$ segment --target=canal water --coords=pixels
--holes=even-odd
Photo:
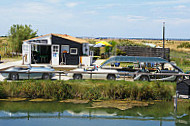
[[[0,126],[123,126],[121,125],[130,126],[181,126],[190,125],[190,104],[188,101],[182,103],[178,101],[178,110],[176,114],[174,111],[172,102],[159,102],[154,105],[151,105],[147,107],[135,107],[124,111],[116,109],[110,108],[92,108],[90,104],[73,104],[69,103],[47,102],[0,102]]]

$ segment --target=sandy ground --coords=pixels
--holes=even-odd
[[[0,70],[3,69],[14,66],[17,66],[22,64],[22,60],[18,60],[20,61],[15,61],[11,62],[3,63],[0,64]]]

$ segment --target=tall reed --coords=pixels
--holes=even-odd
[[[59,100],[66,99],[87,99],[91,100],[98,99],[122,99],[143,100],[171,100],[175,92],[175,83],[157,82],[137,82],[115,81],[102,81],[104,80],[98,81],[92,80],[70,81],[58,81],[32,80],[28,80],[30,81],[6,82],[0,82],[0,98],[14,97],[35,98],[42,98]]]

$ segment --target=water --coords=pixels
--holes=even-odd
[[[190,103],[178,103],[178,109],[177,113],[174,113],[173,106],[173,102],[167,102],[157,103],[153,105],[146,107],[137,107],[123,111],[117,109],[109,108],[97,108],[99,109],[91,108],[91,104],[73,104],[69,103],[47,102],[38,103],[32,102],[0,102],[0,126],[41,126],[100,126],[98,125],[107,126],[117,126],[121,125],[130,126],[138,126],[136,125],[147,126],[177,126],[190,125]]]

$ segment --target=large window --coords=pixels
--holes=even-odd
[[[67,51],[68,54],[69,52],[69,45],[62,45],[61,48],[61,53],[64,53],[62,52]]]
[[[78,51],[77,48],[70,48],[70,54],[77,55]]]

